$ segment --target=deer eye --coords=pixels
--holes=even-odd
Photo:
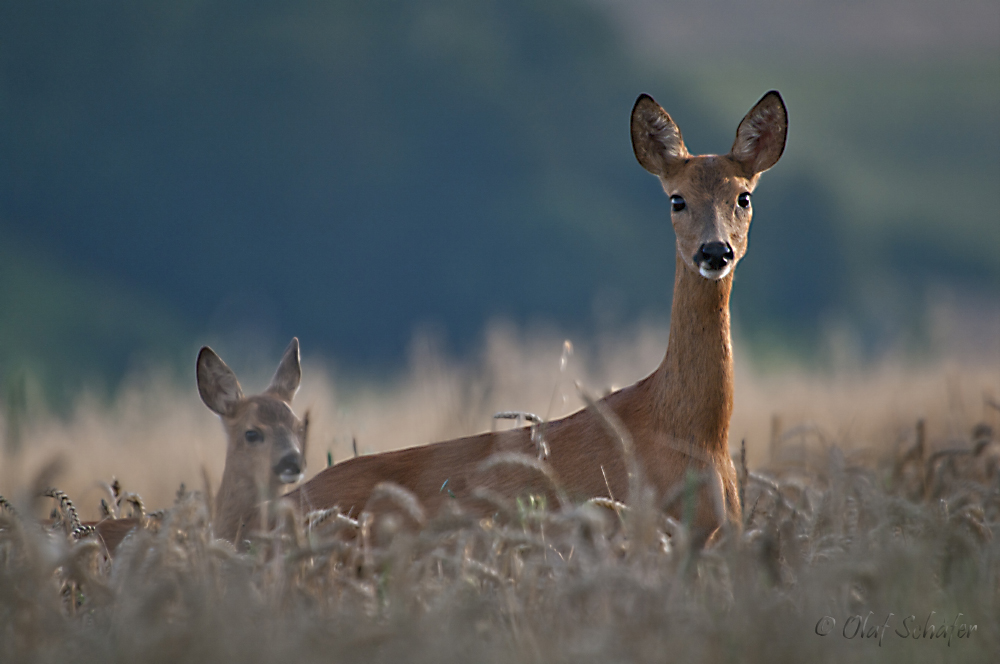
[[[737,202],[740,207],[745,209],[749,208],[751,196],[749,192],[743,192],[738,197]]]
[[[246,431],[244,437],[247,442],[253,444],[263,441],[263,433],[256,429],[251,429]]]
[[[682,196],[678,195],[673,195],[669,198],[674,212],[679,212],[685,209],[686,204]]]

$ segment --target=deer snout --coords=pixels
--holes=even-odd
[[[301,456],[295,452],[290,452],[282,457],[272,468],[273,473],[285,484],[294,483],[301,479],[303,474],[302,469]]]
[[[692,259],[702,276],[709,279],[717,280],[726,276],[732,268],[735,257],[732,247],[728,242],[715,241],[702,244]]]

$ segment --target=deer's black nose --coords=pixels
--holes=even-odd
[[[293,479],[286,480],[286,478],[297,478],[302,474],[301,463],[301,456],[297,453],[289,453],[282,457],[272,469],[273,473],[285,481],[296,481]]]
[[[717,242],[710,242],[702,245],[694,257],[695,264],[703,268],[715,271],[720,270],[734,260],[734,253],[729,243]]]

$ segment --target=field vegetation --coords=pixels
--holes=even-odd
[[[151,375],[127,381],[113,402],[82,399],[67,417],[25,411],[21,420],[20,449],[4,453],[2,492],[12,509],[0,510],[0,660],[41,662],[312,661],[405,662],[990,661],[1000,647],[1000,548],[994,535],[1000,523],[1000,378],[989,354],[917,366],[894,362],[824,373],[740,366],[731,444],[740,474],[745,511],[743,529],[723,532],[716,545],[700,553],[687,547],[685,519],[671,520],[645,501],[640,487],[627,507],[604,495],[582,505],[547,504],[530,495],[496,502],[492,519],[472,520],[458,504],[431,515],[404,492],[387,488],[382,497],[398,508],[376,520],[362,514],[282,513],[274,530],[255,534],[239,548],[212,537],[210,498],[221,473],[224,436],[194,390]],[[428,342],[413,344],[410,372],[389,385],[351,383],[306,358],[304,384],[295,405],[313,416],[308,475],[355,452],[368,453],[490,428],[495,411],[525,409],[552,418],[580,407],[577,382],[592,394],[636,379],[657,362],[665,344],[664,329],[647,328],[575,349],[556,336],[495,328],[475,363],[451,362]],[[40,495],[50,485],[64,490],[84,519],[98,516],[101,499],[121,515],[143,511],[150,527],[129,537],[110,561],[93,537],[72,533],[75,516],[66,501]],[[250,392],[267,382],[266,373],[237,365]],[[686,501],[701,478],[692,474],[676,499]]]

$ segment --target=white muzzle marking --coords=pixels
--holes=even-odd
[[[701,276],[707,279],[715,281],[725,278],[731,271],[732,267],[732,263],[728,263],[719,270],[713,270],[708,268],[703,265],[699,266],[699,272]]]
[[[297,473],[283,472],[278,476],[282,483],[287,484],[295,483],[301,481],[304,476],[304,473]]]

